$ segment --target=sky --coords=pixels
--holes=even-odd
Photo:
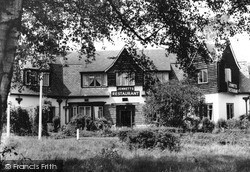
[[[245,34],[241,35],[237,35],[234,37],[230,39],[231,44],[233,48],[233,50],[238,61],[246,61],[250,63],[250,39],[249,35]]]

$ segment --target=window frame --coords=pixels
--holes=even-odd
[[[80,108],[83,108],[83,114],[82,115],[86,116],[87,115],[86,112],[87,112],[86,109],[89,108],[90,110],[90,114],[87,116],[92,117],[91,113],[92,115],[92,111],[91,106],[80,106],[82,105],[78,106],[77,111],[78,109],[78,113],[80,113]]]
[[[207,84],[208,82],[208,69],[206,68],[202,69],[200,69],[198,75],[198,76],[197,80],[198,78],[198,84]],[[203,80],[205,80],[204,77],[205,75],[206,77],[206,81]],[[206,72],[206,75],[203,74]],[[201,72],[201,76],[200,74]]]
[[[105,73],[81,73],[81,87],[84,88],[89,87],[93,88],[98,87],[96,88],[105,87],[107,86],[107,76],[106,78]],[[93,80],[94,84],[92,87],[91,84],[89,81],[91,79],[88,79],[92,76],[93,76]],[[100,86],[99,86],[95,83],[99,82],[97,78],[100,77],[101,81]],[[87,85],[83,83],[86,81],[87,83]],[[85,76],[85,80],[84,78]]]
[[[116,75],[116,86],[135,86],[135,84],[136,82],[135,83],[136,76],[135,72],[130,72],[132,73],[126,72],[117,72]]]
[[[94,119],[100,119],[104,117],[103,110],[103,106],[93,106],[93,115]],[[95,107],[99,108],[98,109],[98,113],[96,116],[95,111]],[[99,113],[101,107],[101,114],[99,114]]]
[[[40,84],[39,80],[40,72],[43,72],[43,82],[44,80],[44,76],[45,76],[44,74],[46,74],[47,81],[42,83],[44,87],[49,87],[50,85],[50,72],[48,71],[41,71],[34,69],[25,69],[24,72],[24,78],[23,76],[24,85],[29,86],[39,86]],[[33,80],[34,80],[33,82],[31,78],[30,80],[29,78],[33,77],[34,77]],[[49,84],[44,84],[47,83]]]
[[[235,118],[234,117],[234,103],[226,103],[226,110],[227,120]]]

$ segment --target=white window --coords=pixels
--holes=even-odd
[[[77,106],[73,106],[72,113],[73,116],[76,116],[77,114]]]
[[[119,86],[134,86],[135,84],[135,73],[116,73],[116,85]]]
[[[167,72],[157,72],[156,74],[158,79],[161,83],[165,83],[168,82],[169,79],[168,74]]]
[[[213,117],[213,104],[212,103],[208,103],[207,106],[207,116],[211,121]]]
[[[78,113],[82,115],[91,117],[91,107],[89,106],[79,106],[78,109]]]
[[[208,83],[208,73],[207,69],[201,69],[198,74],[198,84]]]
[[[40,82],[39,77],[40,76],[39,73],[41,73],[37,70],[27,70],[23,73],[25,74],[25,81],[24,79],[25,85],[39,85]],[[44,72],[43,75],[43,86],[49,86],[50,84],[50,76],[49,72]]]
[[[99,87],[107,85],[106,82],[106,76],[103,74],[82,74],[82,86],[85,87]]]
[[[93,107],[94,113],[94,115],[95,119],[99,119],[103,117],[103,107],[101,106],[95,106]]]
[[[231,74],[231,69],[229,68],[225,68],[225,82],[231,82],[232,77]]]
[[[43,86],[49,86],[50,84],[50,77],[48,76],[50,76],[48,72],[44,72],[43,75]]]
[[[38,83],[38,79],[39,81],[38,76],[38,75],[36,71],[32,70],[27,70],[24,72],[25,78],[25,85],[37,85]]]

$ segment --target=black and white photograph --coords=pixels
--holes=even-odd
[[[111,172],[250,172],[250,1],[246,0],[0,0],[0,171],[7,171]]]

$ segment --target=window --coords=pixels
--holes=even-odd
[[[208,73],[207,69],[203,69],[199,71],[198,76],[198,84],[208,83]]]
[[[207,109],[206,107],[207,112],[206,113],[206,117],[211,120],[212,120],[213,114],[213,104],[211,103],[210,103],[206,104]]]
[[[39,73],[41,73],[37,70],[25,70],[24,73],[24,84],[26,85],[30,85],[34,86],[39,85],[40,80],[39,79]],[[50,73],[48,72],[44,72],[43,75],[43,86],[49,86],[50,84]]]
[[[78,108],[78,112],[79,114],[91,117],[91,107],[89,106],[79,106]]]
[[[229,68],[225,68],[225,82],[231,82],[231,77],[232,79],[231,74],[231,69]]]
[[[116,76],[116,85],[119,86],[134,86],[135,84],[135,73],[117,73]]]
[[[32,70],[27,70],[23,73],[25,74],[24,78],[25,78],[24,82],[25,80],[25,85],[37,85],[38,83],[38,79],[39,81],[38,77],[38,73],[36,71]]]
[[[49,73],[48,72],[44,72],[43,75],[43,86],[49,86],[50,84],[50,80]]]
[[[106,83],[106,76],[103,74],[82,74],[82,86],[85,87],[99,87],[108,85]]]
[[[234,116],[234,104],[232,103],[227,103],[226,105],[227,115],[227,119],[232,119]]]
[[[159,81],[162,83],[168,82],[168,73],[166,72],[157,72],[156,74]]]
[[[95,119],[99,119],[103,117],[103,107],[101,106],[95,106],[93,107],[94,113],[94,115]]]

